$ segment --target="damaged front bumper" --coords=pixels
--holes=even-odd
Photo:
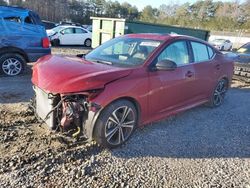
[[[50,129],[55,130],[59,129],[63,131],[75,128],[78,130],[73,136],[77,136],[81,134],[89,140],[92,140],[94,127],[96,121],[99,114],[101,110],[101,106],[94,103],[88,101],[88,96],[83,94],[75,94],[67,95],[46,93],[41,89],[35,86],[34,85],[35,97],[35,112],[40,119],[49,126]]]

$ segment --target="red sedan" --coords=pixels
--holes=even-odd
[[[51,129],[57,129],[66,130],[74,128],[74,136],[82,135],[91,140],[93,139],[102,146],[112,148],[123,144],[132,134],[136,127],[151,123],[196,106],[206,103],[213,107],[221,106],[227,90],[231,82],[233,71],[233,62],[205,41],[186,36],[162,34],[131,34],[115,38],[105,43],[81,58],[63,57],[49,55],[40,59],[34,66],[32,81],[34,85],[36,96],[36,112]]]

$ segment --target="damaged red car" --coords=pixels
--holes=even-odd
[[[98,143],[104,147],[113,148],[123,144],[132,134],[136,127],[151,123],[196,106],[206,103],[213,107],[221,106],[227,90],[231,82],[233,71],[233,62],[212,46],[206,42],[192,37],[166,34],[129,34],[110,40],[92,51],[82,58],[76,57],[62,57],[50,55],[41,58],[34,66],[32,80],[35,92],[36,112],[39,117],[44,120],[51,129],[66,129],[75,127],[79,134],[83,135],[90,140],[94,139]]]

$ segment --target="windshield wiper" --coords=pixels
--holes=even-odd
[[[94,60],[95,62],[103,64],[112,65],[113,63],[108,61],[98,60]]]

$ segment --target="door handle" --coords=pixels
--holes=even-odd
[[[185,75],[185,76],[190,78],[191,77],[195,74],[191,71],[188,71]]]
[[[220,70],[220,66],[221,68],[220,64],[218,64],[214,67],[218,70]]]

